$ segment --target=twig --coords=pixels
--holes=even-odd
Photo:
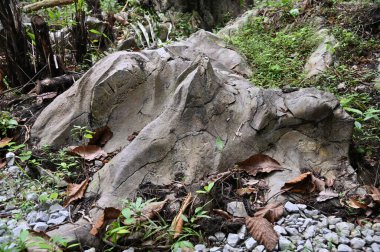
[[[183,213],[190,204],[192,199],[192,195],[191,192],[189,192],[184,201],[178,213],[173,220],[171,226],[172,229],[175,230],[174,237],[174,239],[178,237],[181,233],[183,226],[183,222],[182,215]]]

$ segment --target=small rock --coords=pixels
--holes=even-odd
[[[258,244],[258,242],[253,238],[251,237],[249,238],[244,242],[245,246],[247,249],[248,250],[250,251],[255,248]]]
[[[65,210],[65,208],[58,204],[53,204],[55,205],[51,205],[49,208],[49,213],[53,213],[58,212],[62,210]]]
[[[235,201],[227,204],[227,212],[234,216],[235,217],[241,217],[243,218],[248,216],[243,202]]]
[[[305,209],[304,212],[307,217],[315,218],[319,213],[319,211],[317,210],[309,210]]]
[[[323,236],[326,240],[331,242],[335,244],[338,244],[339,243],[339,239],[338,235],[334,232],[329,232],[331,233],[324,234],[324,236]]]
[[[374,230],[368,228],[364,228],[361,233],[362,233],[363,236],[367,236],[368,235],[373,236],[374,234]]]
[[[17,175],[21,173],[21,172],[18,166],[13,166],[15,165],[11,166],[8,168],[8,172],[13,175]]]
[[[238,234],[230,233],[229,232],[227,239],[227,243],[233,247],[234,247],[239,243],[240,239]]]
[[[358,238],[354,237],[356,238],[351,239],[350,244],[352,248],[356,249],[360,249],[364,247],[366,243],[365,242],[363,239],[359,238]]]
[[[36,193],[28,193],[25,198],[27,201],[37,201],[38,199],[38,197]]]
[[[350,239],[346,237],[340,237],[339,240],[340,243],[343,244],[349,244],[350,243]]]
[[[133,247],[131,247],[126,250],[121,251],[123,252],[134,252],[135,251]]]
[[[370,245],[372,246],[371,247],[374,252],[380,251],[380,245],[378,243],[374,243]]]
[[[274,230],[280,235],[286,235],[287,234],[286,230],[281,226],[278,225],[274,226]]]
[[[369,245],[373,243],[374,241],[373,237],[370,235],[365,236],[365,239],[364,239],[367,245]]]
[[[206,246],[203,244],[196,244],[194,248],[195,252],[206,252],[207,250],[206,251]]]
[[[54,219],[49,219],[49,222],[48,220],[47,224],[52,225],[59,225],[63,223],[66,219],[68,217],[64,216],[61,216],[61,217]]]
[[[260,245],[256,247],[254,251],[257,252],[264,252],[265,251],[265,247],[262,245]]]
[[[348,245],[344,244],[340,244],[338,247],[338,252],[352,252],[352,250]]]
[[[18,237],[20,234],[22,230],[26,230],[29,229],[29,226],[27,222],[22,222],[18,224],[17,227],[15,227],[12,231],[13,235],[16,237]]]
[[[9,167],[14,165],[15,159],[15,153],[11,152],[7,152],[9,153],[6,153],[6,159],[8,168]]]
[[[217,238],[214,236],[209,236],[208,239],[209,241],[215,243],[213,242],[218,242]]]
[[[302,204],[296,204],[296,205],[299,209],[300,210],[302,211],[306,209],[308,207],[306,205]]]
[[[347,88],[346,87],[346,86],[344,82],[343,82],[341,83],[337,86],[337,88],[340,92],[341,91]]]
[[[298,213],[299,211],[299,209],[296,204],[294,204],[288,201],[284,206],[284,207],[288,213]]]
[[[84,250],[84,252],[96,252],[96,249],[94,248],[89,248],[91,249]]]
[[[373,241],[377,243],[380,243],[380,235],[377,235],[373,236]]]
[[[284,251],[290,248],[292,244],[291,241],[290,241],[284,237],[282,236],[280,236],[279,241],[279,246],[280,250],[283,250]]]
[[[33,230],[37,232],[44,232],[48,229],[48,225],[44,222],[37,222],[34,226]]]
[[[331,252],[327,249],[325,248],[321,248],[316,251],[318,252]]]
[[[303,233],[305,239],[313,238],[315,236],[317,229],[317,227],[315,226],[310,226],[304,231],[304,235]]]
[[[28,223],[31,223],[36,222],[37,216],[37,212],[35,211],[31,211],[31,212],[27,214],[26,219]]]
[[[349,236],[351,231],[354,229],[355,225],[351,223],[345,222],[340,222],[342,223],[337,223],[336,225],[336,229],[337,233],[338,233],[342,236]]]
[[[222,250],[222,248],[220,247],[212,247],[212,249],[211,247],[209,251],[212,252],[221,252]]]
[[[305,244],[304,247],[305,248],[309,250],[307,251],[313,251],[313,247],[312,242],[308,239]]]
[[[227,244],[226,244],[223,249],[223,252],[239,252],[240,250],[240,249],[232,247],[231,245]]]
[[[243,225],[239,230],[237,234],[238,234],[238,235],[241,240],[245,239],[245,238],[247,234],[247,230],[246,225]]]
[[[335,225],[340,222],[342,222],[342,218],[338,218],[334,216],[329,216],[328,219],[328,224],[331,225]]]
[[[298,233],[297,229],[288,227],[285,227],[285,229],[289,235],[294,236],[295,236],[299,235],[299,231]]]
[[[103,162],[99,160],[95,160],[94,165],[99,168],[100,167],[104,166],[103,165]]]
[[[372,225],[372,230],[375,232],[380,232],[380,223],[376,223]]]
[[[40,211],[39,211],[36,216],[36,222],[47,222],[49,220],[49,216],[46,212]]]
[[[216,234],[214,235],[216,239],[220,242],[223,242],[225,240],[226,236],[223,232],[216,232],[218,233],[214,233]]]
[[[58,213],[62,216],[70,217],[69,216],[69,210],[68,212],[65,208],[64,210],[60,210]]]

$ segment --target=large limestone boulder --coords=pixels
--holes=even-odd
[[[67,91],[58,97],[41,113],[32,129],[32,135],[37,144],[63,145],[70,143],[70,129],[75,125],[86,126],[93,129],[108,125],[115,135],[103,148],[108,152],[122,150],[95,175],[86,195],[99,194],[97,205],[101,207],[120,206],[122,199],[133,196],[140,183],[168,184],[175,180],[192,185],[207,174],[223,171],[256,153],[264,153],[276,159],[288,169],[268,177],[270,189],[268,197],[277,193],[284,182],[300,175],[300,168],[307,168],[327,177],[339,178],[335,185],[345,187],[356,180],[355,173],[346,161],[351,138],[353,121],[343,110],[334,95],[311,88],[288,93],[277,90],[266,90],[254,86],[243,77],[251,73],[244,59],[211,33],[200,31],[187,40],[160,49],[137,52],[117,52],[101,60]],[[215,142],[219,137],[224,143],[223,151],[216,148]],[[131,143],[127,137],[134,132],[140,132]],[[94,210],[93,215],[99,214]]]

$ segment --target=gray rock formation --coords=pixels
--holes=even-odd
[[[258,16],[259,9],[253,9],[248,11],[247,11],[241,16],[229,23],[216,34],[220,37],[228,37],[234,35],[241,30],[252,21],[254,17]]]
[[[337,42],[335,38],[328,29],[322,29],[318,31],[318,35],[322,40],[322,41],[315,51],[311,55],[307,61],[305,65],[305,69],[306,77],[309,78],[325,71],[333,62],[333,49],[335,45],[336,47]]]
[[[337,100],[333,95],[311,88],[288,93],[277,90],[267,90],[252,86],[243,76],[251,74],[244,59],[234,51],[227,48],[223,41],[212,34],[204,31],[199,31],[187,40],[160,49],[143,51],[139,53],[117,52],[101,60],[67,91],[55,99],[39,116],[32,129],[32,135],[37,144],[63,145],[70,143],[70,130],[75,125],[87,126],[92,129],[108,125],[115,135],[103,148],[109,152],[122,150],[95,175],[86,194],[99,193],[98,207],[121,206],[122,199],[133,196],[140,183],[167,184],[180,177],[185,184],[192,185],[207,174],[223,171],[254,154],[263,153],[274,158],[289,169],[269,176],[268,181],[271,190],[268,197],[278,192],[284,182],[299,175],[301,167],[311,169],[327,177],[332,176],[339,178],[335,185],[345,187],[356,180],[355,173],[346,161],[352,132],[353,120],[341,109]],[[225,144],[221,151],[214,144],[219,137]],[[126,138],[134,132],[139,132],[138,136],[131,142]]]

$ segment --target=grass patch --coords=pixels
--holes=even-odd
[[[315,47],[319,44],[320,40],[316,34],[316,30],[310,26],[305,26],[287,30],[284,28],[278,31],[271,29],[265,28],[265,19],[262,17],[258,17],[251,22],[251,24],[247,25],[243,31],[237,35],[230,38],[229,42],[246,56],[254,71],[251,81],[257,86],[268,87],[297,86],[304,79],[303,68],[307,58]]]

